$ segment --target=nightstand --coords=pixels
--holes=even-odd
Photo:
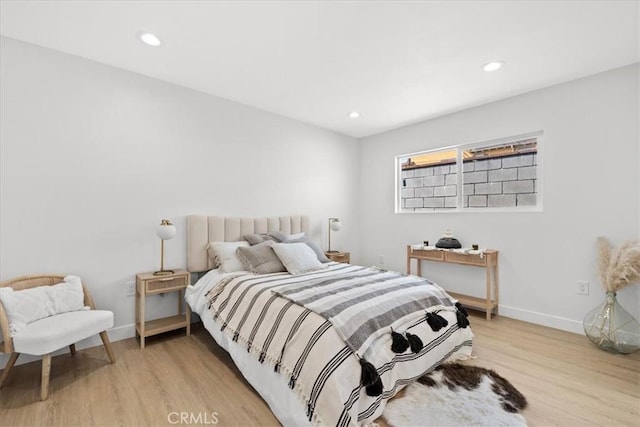
[[[350,252],[334,251],[330,251],[332,252],[325,252],[325,255],[331,260],[337,262],[346,263],[350,263]]]
[[[190,272],[183,270],[177,270],[172,274],[159,276],[152,273],[141,273],[136,275],[136,308],[135,312],[136,322],[136,332],[140,339],[140,344],[141,348],[145,348],[145,338],[154,335],[170,331],[181,328],[186,328],[186,336],[190,335],[190,329],[191,313],[189,305],[184,303],[184,293],[190,281]],[[145,318],[145,303],[147,295],[164,294],[162,293],[178,292],[178,300],[177,315],[167,317],[148,321]],[[183,305],[185,306],[185,315],[181,314]]]

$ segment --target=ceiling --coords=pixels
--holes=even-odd
[[[555,84],[640,61],[639,3],[609,1],[458,1],[454,2],[272,1],[1,1],[0,6],[0,33],[5,36],[47,47],[153,77],[356,137],[362,137]],[[155,48],[144,45],[135,37],[139,31],[151,31],[161,38],[163,45]],[[506,66],[492,74],[482,71],[483,64],[495,60],[506,61]],[[352,110],[362,114],[357,120],[347,117]]]

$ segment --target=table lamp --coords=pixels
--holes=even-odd
[[[159,225],[156,230],[157,235],[161,240],[161,269],[153,273],[155,275],[167,275],[175,273],[173,270],[164,270],[164,241],[175,237],[176,233],[176,227],[169,220],[163,219]]]
[[[331,231],[339,231],[341,227],[340,219],[336,218],[329,218],[328,223],[329,228],[328,233],[328,251],[326,252],[332,253],[336,253],[340,251],[332,251],[331,248]]]

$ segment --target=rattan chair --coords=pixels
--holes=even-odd
[[[75,353],[75,343],[92,335],[99,334],[111,363],[115,363],[115,359],[106,330],[113,326],[113,315],[112,311],[97,310],[87,288],[83,284],[84,298],[84,305],[92,309],[55,315],[30,323],[25,331],[21,332],[12,338],[10,334],[9,321],[2,303],[0,303],[0,327],[4,341],[4,346],[0,341],[0,352],[10,353],[10,357],[0,377],[0,387],[1,389],[18,357],[22,353],[43,356],[42,363],[41,400],[48,399],[49,379],[51,363],[51,353],[68,346],[72,357]],[[63,282],[65,275],[35,275],[21,277],[1,282],[0,287],[10,287],[17,291],[42,286],[50,286]],[[21,340],[17,337],[27,332],[29,340]],[[33,346],[27,345],[30,340]]]

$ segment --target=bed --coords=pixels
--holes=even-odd
[[[367,424],[381,415],[387,401],[405,386],[444,362],[468,358],[471,353],[472,333],[470,328],[461,325],[461,313],[441,288],[417,277],[349,264],[327,262],[322,269],[294,275],[287,273],[254,274],[247,272],[221,273],[207,252],[209,242],[240,242],[246,234],[261,234],[279,231],[289,235],[303,233],[309,236],[310,220],[306,215],[272,218],[244,218],[192,215],[187,218],[187,260],[189,272],[200,273],[196,283],[187,289],[186,300],[218,344],[228,352],[243,375],[267,403],[278,420],[285,426],[324,425],[346,426]],[[351,322],[337,323],[338,315],[330,319],[290,295],[320,295],[321,286],[344,288],[345,283],[355,284],[352,288],[369,289],[368,281],[404,289],[415,284],[421,279],[429,286],[419,286],[420,292],[427,288],[440,298],[436,309],[421,314],[405,316],[390,327],[365,335],[366,339],[354,346],[353,340],[345,340],[344,328],[348,328]],[[398,331],[409,337],[418,337],[420,344],[400,352],[395,348]],[[366,363],[373,366],[378,386],[363,387]],[[433,316],[442,319],[437,329],[433,325]],[[343,297],[332,294],[332,299]]]

